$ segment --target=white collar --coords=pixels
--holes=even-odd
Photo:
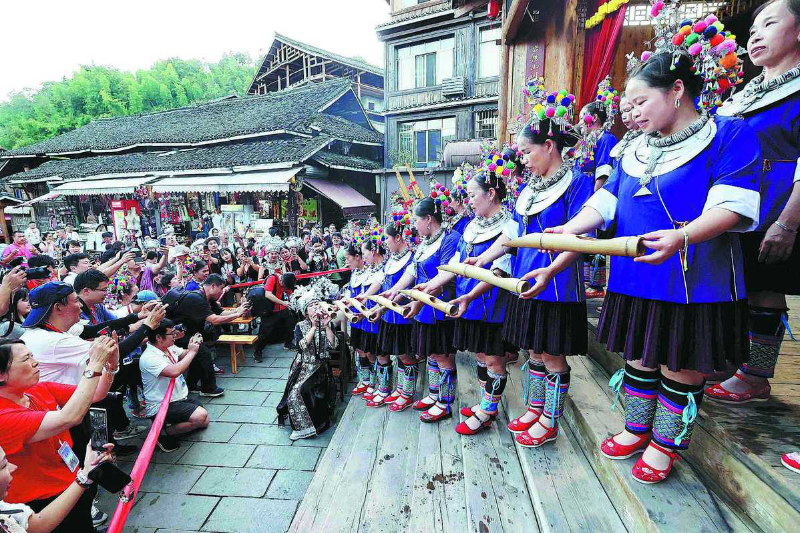
[[[566,191],[573,180],[573,171],[571,167],[560,180],[545,190],[538,192],[530,208],[525,212],[529,199],[533,193],[533,188],[530,183],[521,191],[515,205],[515,209],[517,213],[524,216],[528,216],[538,214],[558,200]]]
[[[463,241],[468,244],[475,244],[485,242],[494,238],[502,232],[505,225],[510,217],[510,212],[501,207],[502,216],[490,226],[483,226],[481,217],[476,217],[467,224],[462,237]]]
[[[748,97],[747,93],[747,89],[750,84],[743,90],[736,93],[718,109],[717,114],[721,116],[734,116],[744,114],[749,114],[766,107],[795,94],[800,90],[800,77],[793,79],[774,89],[768,92],[753,102],[749,104],[752,97]]]
[[[387,274],[392,275],[405,268],[411,258],[411,250],[407,248],[405,252],[399,259],[394,259],[390,256],[386,263],[384,267],[384,272]]]
[[[702,152],[714,139],[717,129],[714,119],[709,119],[703,127],[697,133],[686,139],[673,145],[662,148],[662,154],[652,175],[656,176],[668,173],[686,164]],[[644,177],[652,147],[647,143],[648,135],[644,134],[633,140],[630,146],[624,152],[620,164],[627,175],[637,178]]]
[[[421,262],[426,260],[432,256],[440,247],[444,238],[448,233],[447,231],[443,231],[437,239],[428,245],[420,244],[415,252],[414,261],[417,262]]]

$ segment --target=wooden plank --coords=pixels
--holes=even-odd
[[[293,533],[303,533],[320,530],[322,524],[317,522],[318,518],[324,515],[335,500],[335,495],[344,469],[351,452],[357,443],[358,430],[363,420],[366,409],[365,404],[360,397],[351,397],[344,413],[336,426],[334,435],[318,465],[316,471],[291,524],[289,531]]]
[[[632,479],[630,469],[635,459],[617,461],[607,459],[600,454],[599,447],[603,439],[619,431],[623,426],[623,418],[619,410],[610,411],[610,401],[593,377],[584,357],[570,357],[570,364],[572,368],[570,393],[567,398],[566,420],[575,428],[579,428],[576,434],[585,452],[591,459],[597,474],[601,479],[615,507],[629,528],[639,531],[678,531],[690,523],[696,531],[739,531],[727,523],[721,513],[712,514],[698,502],[697,497],[713,497],[713,495],[692,495],[691,491],[702,487],[695,484],[696,475],[686,463],[676,462],[669,479],[656,485],[643,485]]]
[[[568,424],[562,422],[560,429],[561,434],[556,441],[536,449],[530,449],[517,445],[517,452],[542,533],[554,532],[581,531],[625,532],[625,528],[613,505],[572,433]],[[505,418],[513,418],[525,412],[526,405],[522,398],[524,376],[517,364],[509,368],[510,377],[504,396]]]
[[[372,481],[372,477],[377,460],[377,452],[383,441],[388,410],[365,408],[364,419],[359,429],[355,444],[345,464],[339,483],[335,484],[336,496],[330,500],[334,504],[329,509],[321,531],[356,531],[361,523],[366,523],[371,518],[365,514],[365,505]],[[355,401],[362,401],[356,397]]]
[[[417,474],[414,482],[411,515],[408,530],[414,532],[432,531],[444,533],[461,533],[465,531],[467,522],[461,450],[454,428],[453,419],[437,424],[420,423],[417,460]]]
[[[516,452],[512,434],[504,427],[506,423],[502,418],[489,429],[477,435],[461,437],[468,518],[470,531],[535,533],[539,530],[536,517]],[[459,374],[459,405],[474,405],[478,399],[478,383],[474,368],[474,355],[462,352],[456,355]]]

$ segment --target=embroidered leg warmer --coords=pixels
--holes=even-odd
[[[457,368],[448,369],[442,368],[440,372],[441,377],[439,387],[439,403],[447,405],[448,410],[450,409],[450,405],[455,401],[457,382]]]
[[[546,376],[545,391],[545,400],[543,408],[543,416],[550,418],[552,422],[552,427],[555,427],[558,419],[563,413],[566,396],[569,389],[570,377],[570,371],[568,370],[562,373],[551,372]]]
[[[441,375],[438,362],[431,357],[427,357],[427,374],[429,389],[429,393],[432,398],[438,398],[440,394],[440,389]]]
[[[402,394],[405,394],[406,382],[406,370],[407,366],[398,356],[397,363],[398,367],[397,372],[397,385],[396,390]]]
[[[747,374],[764,378],[770,378],[774,376],[774,372],[785,331],[785,327],[782,319],[784,314],[783,310],[758,307],[751,307],[749,311],[750,341],[750,352],[748,360],[742,367],[742,371]]]
[[[658,398],[653,425],[653,440],[662,446],[673,449],[686,449],[689,445],[698,409],[702,401],[704,389],[704,384],[698,385],[688,385],[674,381],[662,376],[659,387]]]
[[[401,390],[402,394],[408,398],[413,398],[416,391],[418,372],[418,367],[416,363],[414,364],[405,365],[403,379],[404,386]],[[399,375],[397,379],[401,379]]]
[[[656,407],[660,377],[660,371],[647,371],[638,369],[626,364],[625,368],[617,371],[608,384],[616,392],[615,401],[612,407],[612,411],[621,392],[623,394],[625,409],[625,429],[629,432],[635,434],[644,434],[651,431]]]
[[[498,405],[502,397],[502,395],[507,383],[507,374],[496,374],[492,372],[487,372],[488,379],[485,384],[482,394],[482,399],[480,405],[481,410],[488,413],[496,413],[498,409]]]
[[[528,371],[525,378],[523,391],[524,399],[529,410],[541,411],[545,403],[547,370],[543,362],[532,360],[527,361]]]
[[[362,383],[366,384],[370,384],[370,379],[371,365],[367,357],[358,357],[358,368],[359,378]]]
[[[387,396],[391,393],[392,379],[392,372],[393,368],[391,362],[385,365],[378,363],[377,367],[377,390],[380,395]]]

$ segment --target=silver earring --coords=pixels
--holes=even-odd
[[[675,109],[677,109],[681,106],[681,102],[679,98],[676,98],[674,104]]]
[[[427,231],[430,231],[431,230],[431,226],[429,222],[427,226]]]

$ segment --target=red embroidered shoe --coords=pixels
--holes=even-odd
[[[516,436],[515,439],[517,443],[524,447],[534,448],[556,439],[558,435],[558,424],[551,428],[547,428],[537,419],[535,423],[546,429],[546,433],[539,437],[534,437],[527,431]]]
[[[415,410],[426,411],[433,406],[437,401],[429,395],[419,400],[412,405]]]
[[[399,398],[389,405],[389,410],[393,412],[401,412],[407,409],[413,405],[412,398],[401,395]]]
[[[800,473],[800,453],[796,452],[792,452],[782,456],[781,462],[785,467],[794,472]]]
[[[435,415],[432,414],[428,411],[426,411],[420,415],[420,421],[427,423],[435,423],[452,417],[452,410],[448,407],[439,414]]]
[[[366,403],[366,407],[376,408],[381,407],[387,405],[386,401],[386,397],[381,396],[377,394],[373,396],[373,398]]]
[[[522,422],[520,417],[516,418],[510,422],[507,426],[510,432],[517,434],[527,432],[527,430],[535,424],[542,412],[529,409],[528,408],[528,412],[534,413],[536,415],[534,419],[529,422]]]
[[[490,427],[492,423],[495,419],[497,415],[496,414],[492,415],[491,414],[489,419],[481,422],[477,429],[472,429],[467,425],[466,421],[462,421],[456,426],[455,431],[460,434],[469,436],[474,435]],[[475,415],[470,415],[473,416],[480,421],[480,419]]]
[[[386,397],[385,402],[388,403],[392,403],[399,398],[400,394],[399,390],[395,389],[390,395]]]
[[[680,458],[678,454],[663,447],[652,441],[648,445],[653,447],[670,458],[670,461],[666,469],[662,470],[655,469],[646,463],[643,457],[640,457],[632,469],[632,475],[635,480],[644,484],[653,484],[658,483],[666,479],[672,468],[674,461]]]
[[[650,433],[639,435],[639,441],[629,445],[621,444],[615,441],[613,436],[606,439],[602,442],[600,450],[603,455],[610,459],[626,459],[638,453],[643,453],[651,437]]]
[[[366,392],[368,388],[368,385],[367,385],[362,382],[361,382],[350,392],[354,395],[360,395]]]
[[[372,386],[368,386],[367,390],[362,396],[362,398],[366,401],[368,401],[372,400],[375,394],[375,388]]]
[[[722,403],[733,404],[744,404],[752,402],[761,402],[769,400],[771,390],[771,386],[767,382],[764,386],[756,388],[752,388],[746,392],[736,393],[728,391],[720,384],[713,385],[705,389],[705,396],[714,401]],[[736,374],[734,374],[735,379],[746,381]]]
[[[598,289],[588,288],[585,293],[585,297],[588,299],[605,298],[605,289]]]
[[[461,408],[460,413],[463,416],[468,417],[473,416],[476,411],[474,410],[479,406],[476,406],[472,407],[465,407]]]

